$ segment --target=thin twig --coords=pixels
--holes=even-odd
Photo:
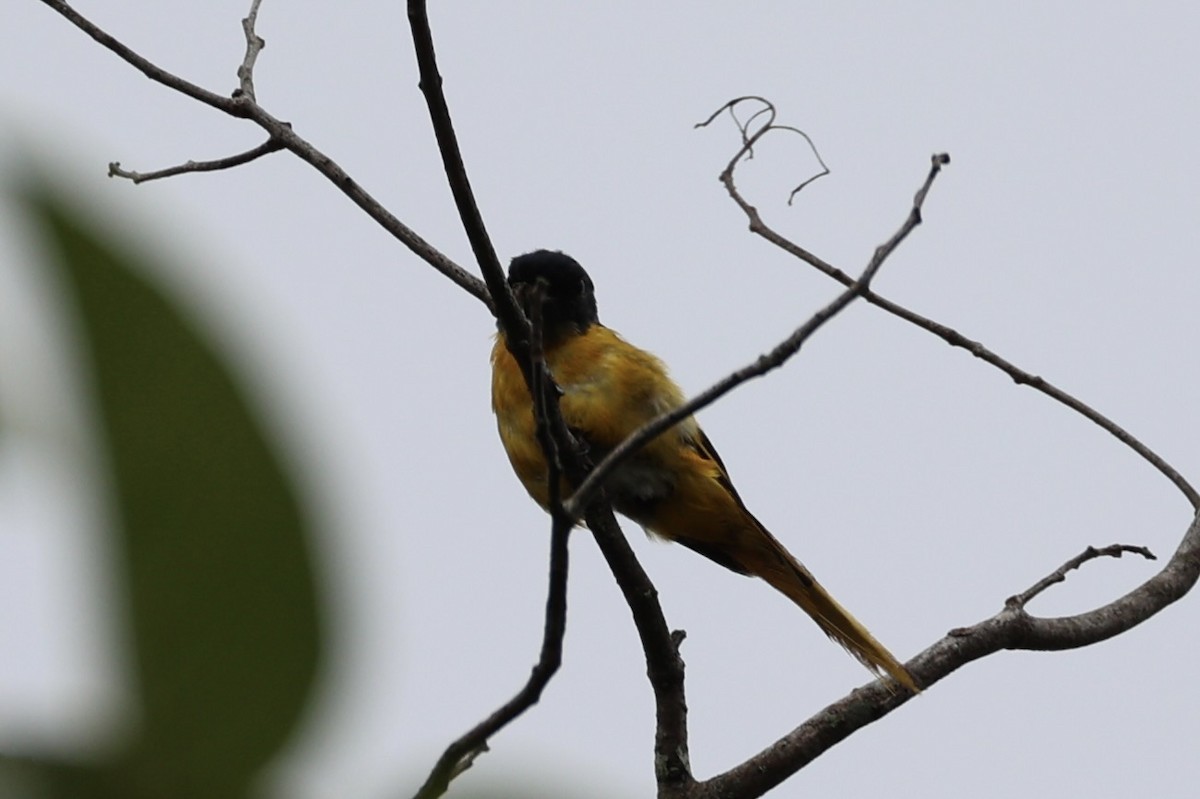
[[[255,28],[261,0],[253,0],[247,17],[242,20],[242,26],[246,41],[246,50],[243,61],[236,72],[240,83],[238,91],[243,96],[247,97],[253,102],[257,102],[253,80],[253,71],[258,55],[266,44],[265,40],[256,34]]]
[[[867,292],[874,277],[890,255],[921,221],[921,210],[929,189],[944,165],[949,162],[949,155],[939,154],[931,157],[931,166],[924,182],[916,194],[907,218],[894,235],[878,248],[859,278],[827,305],[818,311],[785,340],[752,363],[734,372],[680,406],[657,417],[641,427],[610,452],[592,471],[566,504],[567,511],[576,517],[617,467],[652,439],[709,405],[742,384],[781,366],[798,351],[813,334],[854,300]]]
[[[549,580],[542,647],[538,659],[525,685],[505,704],[450,745],[438,760],[426,781],[415,795],[415,799],[430,799],[443,795],[454,777],[466,770],[478,755],[487,750],[487,740],[538,701],[543,691],[561,664],[562,643],[565,632],[568,565],[568,544],[571,524],[562,516],[553,520],[551,534]]]
[[[709,117],[693,126],[696,129],[707,127],[723,113],[728,112],[741,136],[744,149],[748,152],[752,145],[749,134],[749,126],[760,116],[765,114],[769,117],[763,127],[768,128],[772,127],[777,116],[775,105],[761,96],[751,95],[745,95],[726,102],[712,113]],[[754,113],[744,123],[737,117],[736,107],[747,102],[758,102],[764,106]]]
[[[198,101],[234,116],[241,117],[246,115],[240,111],[241,102],[212,92],[172,74],[141,56],[95,25],[76,11],[65,0],[41,0],[47,5],[99,43],[142,72],[147,77]]]
[[[812,139],[806,132],[796,127],[776,124],[777,111],[773,103],[760,96],[748,95],[727,102],[702,122],[694,124],[694,128],[705,128],[724,112],[728,112],[742,138],[743,146],[735,157],[735,161],[743,159],[750,160],[753,156],[753,145],[769,131],[787,131],[797,134],[803,138],[822,169],[803,181],[790,192],[787,201],[788,206],[793,204],[795,196],[814,181],[831,173],[829,168]],[[738,118],[736,108],[745,102],[757,102],[763,105],[743,122]],[[752,135],[749,131],[756,119],[765,115],[768,120]]]
[[[481,269],[484,281],[497,304],[494,311],[501,316],[506,331],[523,331],[523,325],[505,283],[504,274],[475,199],[462,157],[442,86],[425,0],[408,0],[407,9],[420,76],[419,88],[425,98],[449,186],[455,201],[459,216],[476,260]]]
[[[1026,385],[1048,396],[1095,423],[1134,451],[1166,477],[1182,492],[1195,511],[1200,509],[1200,495],[1182,475],[1150,448],[1107,417],[1063,390],[1043,379],[1019,368],[981,344],[966,337],[949,327],[934,321],[869,290],[861,294],[865,301],[941,338],[952,346],[961,348],[1010,376],[1016,383]],[[733,178],[737,165],[760,139],[774,130],[772,116],[770,122],[750,135],[739,127],[742,144],[718,177],[731,198],[748,218],[751,231],[847,287],[854,283],[854,278],[773,230],[763,220],[757,209],[747,201],[737,188]],[[707,126],[730,106],[747,101],[770,102],[758,97],[743,97],[724,105],[696,127]]]
[[[824,161],[820,153],[815,144],[806,132],[794,127],[789,126],[785,126],[780,129],[793,131],[803,137],[809,145],[813,154],[822,168],[821,171],[814,174],[797,185],[789,194],[787,201],[788,206],[792,205],[797,194],[799,193],[810,184],[820,178],[830,174],[830,170]]]
[[[1079,555],[1069,560],[1053,572],[1040,580],[1024,592],[1010,597],[1006,602],[1006,607],[1012,609],[1024,609],[1031,600],[1055,584],[1065,582],[1068,572],[1079,568],[1088,561],[1102,557],[1121,558],[1124,553],[1138,554],[1148,560],[1158,559],[1147,547],[1123,544],[1114,544],[1100,548],[1089,546]]]
[[[573,523],[562,511],[559,499],[557,457],[550,457],[557,449],[549,428],[544,422],[546,414],[542,406],[545,393],[540,391],[533,395],[538,398],[538,436],[546,449],[549,463],[551,516],[552,520],[549,575],[543,638],[538,660],[524,685],[509,701],[483,721],[449,745],[435,765],[414,799],[433,799],[444,794],[452,780],[471,766],[477,757],[488,750],[487,740],[539,701],[541,694],[561,665],[567,614],[567,592],[569,565],[568,542]],[[537,296],[531,303],[531,355],[534,375],[547,375],[542,345],[541,302]]]
[[[360,208],[411,251],[491,309],[492,300],[483,282],[460,267],[387,210],[334,161],[292,130],[290,124],[276,118],[247,96],[227,98],[209,91],[176,76],[136,53],[76,11],[64,0],[41,0],[48,6],[96,41],[154,81],[234,117],[251,120],[286,148],[321,173]]]
[[[108,176],[128,179],[137,184],[187,173],[217,171],[227,169],[246,164],[263,156],[284,149],[283,144],[275,139],[269,139],[262,144],[248,151],[223,158],[206,161],[188,161],[184,164],[149,172],[140,172],[121,169],[120,162],[111,162],[108,167]]]

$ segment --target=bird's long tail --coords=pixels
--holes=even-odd
[[[828,636],[837,642],[872,671],[883,672],[914,693],[921,691],[907,669],[819,584],[810,572],[797,560],[767,531],[758,525],[770,546],[771,553],[765,557],[753,558],[758,563],[743,563],[749,573],[759,576],[802,608]]]

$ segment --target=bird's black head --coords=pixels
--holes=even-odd
[[[543,302],[541,310],[544,337],[549,341],[568,333],[581,333],[599,322],[593,284],[588,274],[577,261],[560,251],[539,250],[514,257],[509,268],[508,283],[527,316],[531,315],[529,304],[537,293],[532,288],[541,282]]]

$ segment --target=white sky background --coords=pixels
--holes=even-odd
[[[753,4],[437,2],[431,11],[446,89],[478,199],[502,258],[543,245],[573,253],[594,275],[603,321],[664,358],[690,394],[768,349],[838,291],[834,283],[754,237],[715,179],[738,142],[728,122],[700,132],[691,126],[737,94],[764,94],[815,140],[832,171],[786,207],[786,192],[814,168],[798,139],[769,142],[743,171],[741,185],[775,228],[850,272],[899,226],[936,150],[954,158],[927,200],[925,222],[884,267],[877,290],[973,337],[1106,412],[1199,481],[1200,148],[1200,8],[1193,3],[1089,3]],[[306,727],[272,777],[273,795],[312,799],[410,795],[445,744],[512,694],[534,661],[542,627],[548,523],[508,471],[488,405],[491,322],[484,308],[402,248],[305,164],[284,153],[236,170],[136,186],[104,177],[108,160],[141,170],[242,151],[262,140],[257,130],[153,84],[34,0],[7,2],[0,37],[0,117],[8,172],[30,143],[78,189],[178,262],[169,279],[234,354],[289,451],[323,526],[320,568],[334,605],[330,658]],[[1096,427],[967,355],[875,309],[860,305],[834,321],[783,371],[744,387],[700,417],[751,508],[893,652],[907,659],[954,627],[975,622],[1089,544],[1140,543],[1168,557],[1191,518],[1184,499],[1156,472]],[[1199,739],[1198,600],[1191,596],[1143,626],[1106,644],[1063,654],[1002,653],[969,666],[813,763],[772,795],[1192,797]],[[105,598],[115,594],[97,539],[95,483],[79,456],[86,407],[71,389],[71,342],[7,212],[0,219],[0,405],[19,432],[0,449],[0,746],[38,740],[71,752],[117,716],[128,687]],[[446,189],[417,81],[402,2],[266,2],[261,13],[257,96],[437,247],[474,270]],[[692,763],[699,778],[727,769],[867,679],[866,673],[766,584],[730,575],[684,549],[649,542],[629,523],[625,529],[660,591],[670,625],[686,629]],[[629,614],[588,535],[574,537],[566,663],[539,706],[502,733],[460,786],[485,788],[500,776],[534,768],[578,796],[651,796],[653,703]],[[247,0],[200,3],[79,3],[79,9],[148,58],[218,93],[233,90]],[[1130,590],[1158,566],[1131,558],[1090,564],[1030,607],[1047,615],[1085,610]]]

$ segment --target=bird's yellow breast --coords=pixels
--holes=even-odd
[[[607,328],[594,324],[583,335],[569,336],[545,350],[546,364],[561,390],[560,407],[565,422],[581,435],[593,452],[593,459],[614,447],[645,423],[684,402],[684,395],[668,376],[664,365],[658,358],[632,345]],[[509,352],[503,334],[497,335],[492,354],[493,377],[492,400],[501,439],[515,472],[531,495],[543,506],[547,505],[546,464],[536,436],[531,399],[517,364]],[[681,441],[695,437],[699,430],[690,418],[648,444],[630,464],[636,468],[669,474],[677,473],[687,455]]]

